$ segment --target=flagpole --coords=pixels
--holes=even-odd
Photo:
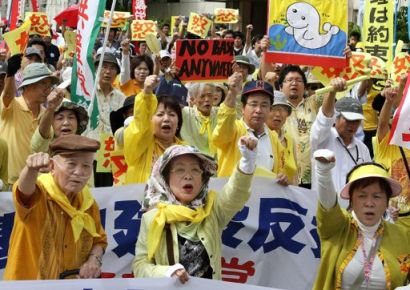
[[[99,78],[102,67],[105,51],[106,46],[108,41],[108,38],[113,17],[113,13],[115,8],[116,2],[116,0],[113,0],[111,7],[110,13],[110,17],[107,25],[103,43],[102,48],[100,59],[96,73],[95,81],[91,95],[90,102],[90,104],[88,108],[88,115],[91,116],[93,111],[94,103],[96,95],[96,91],[99,80]],[[90,121],[88,125],[89,127],[90,125]]]

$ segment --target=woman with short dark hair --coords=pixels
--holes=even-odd
[[[334,152],[324,149],[314,152],[314,166],[318,179],[319,204],[317,211],[317,224],[321,245],[321,259],[315,283],[313,289],[394,289],[400,286],[406,285],[410,267],[410,231],[405,227],[385,221],[384,216],[388,207],[390,198],[399,195],[401,190],[400,184],[391,178],[383,167],[376,163],[363,163],[353,168],[347,176],[347,182],[340,194],[341,198],[349,200],[351,211],[342,210],[337,201],[337,195],[333,185],[331,170],[335,163]]]

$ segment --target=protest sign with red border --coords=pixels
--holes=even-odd
[[[233,40],[179,40],[176,44],[176,66],[180,69],[179,76],[180,80],[193,81],[205,81],[210,80],[214,81],[219,80],[226,80],[232,73],[233,49]]]

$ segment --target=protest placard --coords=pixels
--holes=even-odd
[[[13,55],[23,53],[28,43],[29,38],[29,34],[31,23],[29,20],[23,23],[20,27],[9,32],[4,34],[3,37],[9,48],[12,56]]]
[[[237,23],[239,20],[239,10],[235,9],[217,8],[214,11],[214,17],[215,15],[214,22],[215,23],[226,23],[228,24],[233,23]]]
[[[180,80],[193,81],[205,81],[209,80],[213,81],[222,80],[226,80],[232,73],[233,49],[233,40],[181,40],[177,41],[176,52],[176,66],[180,68],[179,76]]]
[[[212,24],[212,21],[206,17],[193,12],[191,12],[190,15],[187,30],[188,32],[198,36],[202,38],[205,38],[208,34],[208,32]]]
[[[134,41],[145,41],[145,36],[148,34],[156,34],[157,32],[157,26],[155,22],[151,20],[135,20],[132,22],[131,29],[131,35],[132,35],[131,39]]]
[[[343,51],[346,46],[347,40],[347,19],[348,11],[347,0],[341,0],[337,1],[329,0],[307,0],[303,2],[292,0],[293,1],[270,0],[268,12],[268,34],[270,41],[270,46],[266,55],[266,60],[271,62],[317,66],[328,67],[345,67],[347,64],[346,58]]]
[[[128,20],[131,16],[131,12],[114,11],[112,21],[111,28],[121,28],[125,27]],[[110,17],[110,12],[109,10],[105,10],[104,13],[104,19],[109,19]],[[108,23],[104,21],[102,24],[102,27],[107,27],[107,25]]]
[[[50,36],[50,26],[48,20],[47,14],[44,12],[26,12],[25,15],[25,21],[30,20],[31,24],[31,26],[29,34],[31,35],[36,34],[42,36]]]

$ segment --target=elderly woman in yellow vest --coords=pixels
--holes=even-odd
[[[150,175],[152,167],[155,162],[163,153],[165,149],[175,144],[180,144],[183,142],[178,138],[182,125],[182,115],[180,105],[174,97],[166,96],[159,96],[158,100],[153,93],[153,89],[158,85],[159,79],[155,74],[146,78],[143,91],[136,96],[134,106],[133,119],[124,131],[124,156],[128,167],[125,179],[125,184],[134,183],[142,183],[147,181]]]
[[[181,138],[190,145],[198,148],[202,152],[211,156],[215,157],[216,153],[216,150],[210,142],[212,136],[212,132],[216,126],[217,120],[216,116],[217,112],[217,108],[213,106],[213,100],[216,93],[216,89],[214,85],[209,83],[194,83],[189,88],[189,94],[194,103],[193,107],[186,106],[182,109],[183,119],[183,123],[181,131]]]
[[[196,148],[185,145],[176,145],[167,149],[162,157],[157,160],[147,186],[145,198],[143,205],[145,209],[154,208],[143,215],[138,240],[136,246],[136,254],[132,267],[135,277],[176,277],[184,284],[191,276],[212,279],[221,279],[221,239],[222,231],[231,219],[244,205],[250,195],[250,189],[257,153],[257,139],[253,137],[242,137],[239,141],[238,146],[242,156],[224,189],[217,194],[213,191],[208,191],[209,178],[215,174],[217,167],[216,162],[209,156],[202,153]]]
[[[13,280],[59,279],[59,274],[68,270],[79,269],[79,278],[96,278],[100,276],[102,263],[102,257],[107,244],[106,236],[100,220],[99,208],[86,184],[92,174],[94,155],[100,146],[99,142],[92,139],[74,134],[58,137],[50,146],[51,159],[47,153],[36,153],[29,156],[18,180],[13,187],[13,197],[16,211],[4,279]],[[41,170],[51,168],[50,173],[38,175]]]
[[[294,143],[294,138],[290,134],[285,132],[283,127],[285,123],[287,118],[292,112],[292,107],[288,103],[286,97],[282,92],[278,91],[274,91],[274,101],[272,106],[266,123],[269,129],[276,131],[279,139],[284,149],[284,159],[286,160],[285,164],[284,171],[288,178],[289,184],[298,185],[298,170],[296,156],[296,149]]]
[[[405,285],[410,267],[410,232],[403,226],[387,222],[383,218],[388,206],[390,198],[399,194],[401,190],[400,184],[391,178],[383,167],[376,163],[363,163],[353,168],[347,176],[347,183],[340,193],[341,198],[350,200],[350,213],[339,206],[332,179],[331,170],[335,163],[334,152],[325,149],[314,152],[314,164],[318,179],[319,204],[317,211],[317,224],[321,245],[321,260],[313,290],[332,289],[392,289]]]

